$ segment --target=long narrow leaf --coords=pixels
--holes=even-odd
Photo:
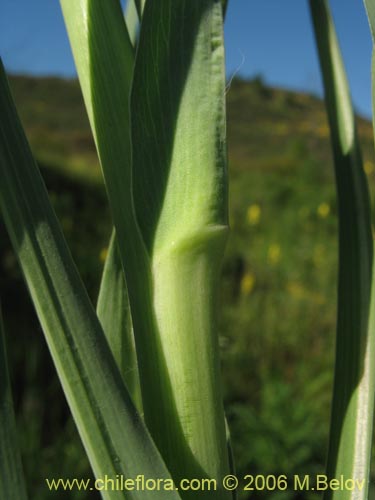
[[[140,355],[139,363],[148,373],[146,385],[152,390],[153,384],[160,383],[155,375],[160,371],[152,352],[159,350],[156,337],[153,333],[155,329],[153,318],[150,284],[151,280],[149,260],[134,213],[131,174],[131,155],[129,103],[130,85],[133,71],[134,51],[122,15],[120,3],[116,1],[104,2],[100,0],[60,0],[77,68],[81,86],[105,181],[113,216],[122,264],[125,271],[134,328],[136,336],[148,336],[149,355],[144,356]]]
[[[125,273],[133,323],[136,339],[146,339],[147,350],[138,354],[138,362],[142,376],[141,385],[155,397],[168,391],[164,378],[165,366],[160,364],[161,355],[155,355],[160,349],[155,331],[151,294],[151,278],[149,261],[136,220],[133,205],[131,185],[131,156],[129,98],[134,61],[134,51],[125,25],[123,21],[120,5],[117,1],[103,2],[99,0],[78,0],[74,2],[67,0],[60,0],[76,63],[81,86],[105,180],[111,206],[120,256]],[[160,421],[165,433],[165,423],[161,417]],[[130,360],[133,354],[127,353]]]
[[[0,498],[9,499],[26,500],[27,495],[20,454],[18,446],[17,432],[8,369],[2,318],[0,309]]]
[[[138,369],[128,294],[115,234],[114,232],[111,238],[101,284],[97,307],[97,313],[102,326],[107,338],[108,342],[126,385],[137,407],[141,408],[141,399]]]
[[[141,409],[141,396],[132,322],[127,288],[116,236],[113,230],[109,245],[109,249],[101,281],[98,299],[97,312],[111,349],[129,391],[138,409]],[[135,0],[127,0],[125,19],[131,42],[135,47],[139,24],[139,20],[136,7]],[[132,64],[133,60],[129,55],[127,66],[126,79],[126,87],[129,89],[133,71]]]
[[[0,129],[0,207],[15,250],[17,254],[34,304],[71,409],[94,471],[98,478],[122,476],[133,478],[140,474],[151,477],[169,478],[169,474],[130,398],[83,285],[79,277],[48,199],[47,193],[17,117],[2,64],[0,70],[0,108],[1,112]],[[179,499],[175,491],[141,491],[121,492],[102,491],[103,498],[164,498]]]
[[[171,399],[167,372],[156,328],[152,300],[152,281],[150,261],[145,248],[135,215],[133,200],[131,173],[131,153],[129,99],[131,78],[133,73],[134,51],[122,17],[121,7],[118,1],[103,2],[99,0],[60,0],[77,68],[81,86],[108,192],[122,264],[125,272],[137,349],[137,354],[141,385],[143,409],[150,418],[158,418],[160,427],[165,435],[169,417],[159,410],[164,399]]]
[[[140,374],[143,404],[149,392],[160,399],[162,393],[167,393],[169,389],[165,381],[165,364],[160,362],[162,357],[161,348],[156,331],[153,309],[151,285],[152,281],[150,263],[135,215],[132,190],[129,97],[134,61],[134,51],[122,15],[120,3],[114,0],[103,2],[99,0],[60,0],[74,56],[83,94],[105,181],[112,212],[121,261],[125,274],[137,347],[140,342],[148,347],[137,353]],[[165,431],[164,419],[160,417],[160,424]]]
[[[368,188],[363,168],[352,105],[345,72],[334,26],[327,2],[323,0],[310,0],[310,5],[322,70],[334,157],[338,199],[339,223],[339,263],[338,308],[335,375],[327,469],[327,473],[330,478],[346,477],[363,482],[362,489],[333,491],[329,488],[325,493],[325,499],[335,498],[342,500],[367,498],[373,420],[375,377],[375,343],[373,310],[369,321],[369,313],[372,273],[373,249]],[[373,309],[375,297],[370,301]]]

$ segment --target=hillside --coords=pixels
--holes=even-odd
[[[322,101],[313,96],[265,86],[260,78],[249,81],[234,79],[227,91],[231,232],[223,268],[219,330],[226,411],[231,429],[238,474],[310,474],[323,473],[330,407],[336,314],[337,226],[335,189],[328,128]],[[111,222],[93,142],[78,83],[51,78],[38,79],[11,75],[10,82],[20,115],[72,252],[91,297],[95,301],[111,226]],[[44,477],[88,477],[89,471],[39,327],[32,311],[18,266],[3,227],[0,222],[0,291],[6,324],[23,458],[33,498],[43,500],[48,498],[43,482]],[[372,127],[368,121],[358,118],[365,168],[372,192],[375,184],[375,167]],[[277,500],[282,497],[268,491],[266,499]],[[250,498],[265,498],[261,491]],[[311,491],[305,500],[318,498]],[[291,493],[286,499],[298,498]]]
[[[262,168],[269,169],[288,166],[288,160],[293,154],[292,148],[300,148],[302,144],[320,160],[329,162],[330,158],[328,139],[329,133],[323,103],[314,96],[266,87],[259,77],[249,81],[234,79],[227,90],[228,138],[231,168],[235,170],[250,168]],[[90,179],[95,178],[99,171],[88,120],[77,81],[52,78],[37,79],[25,76],[10,76],[10,82],[21,118],[36,157],[43,163],[69,170],[75,176],[82,175]],[[359,118],[358,122],[366,159],[372,158],[372,129],[368,121]]]

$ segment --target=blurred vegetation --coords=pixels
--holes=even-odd
[[[220,332],[225,402],[239,477],[248,474],[301,475],[323,473],[329,420],[333,366],[336,309],[337,231],[335,191],[328,130],[323,103],[313,96],[267,87],[259,76],[249,81],[234,78],[227,91],[231,234],[225,258],[221,291]],[[94,304],[111,228],[111,221],[91,134],[77,82],[52,78],[38,79],[17,76],[10,79],[18,109],[77,265]],[[88,478],[91,473],[63,395],[4,227],[0,221],[0,284],[21,446],[31,497],[37,500],[52,498],[44,482],[45,477]],[[363,118],[357,118],[370,187],[374,187],[375,165],[371,124]],[[253,492],[251,498],[285,499],[318,498],[314,492],[294,492],[289,489],[285,492]],[[94,495],[76,491],[54,493],[53,498],[98,498]],[[240,498],[245,499],[251,496],[240,492]]]

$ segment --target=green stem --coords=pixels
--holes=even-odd
[[[170,412],[173,408],[176,413],[175,419],[170,419],[170,438],[165,440],[165,432],[160,420],[147,418],[147,422],[155,439],[175,477],[205,477],[218,479],[218,485],[229,469],[224,425],[217,339],[217,299],[218,279],[223,247],[226,240],[226,228],[218,228],[185,242],[164,255],[154,262],[153,272],[154,280],[154,303],[161,342],[166,363],[166,378],[171,381],[170,401],[163,401],[163,412]],[[146,416],[155,410],[156,401],[150,399],[146,402],[149,406]],[[219,491],[211,498],[226,498],[231,495]],[[194,498],[193,494],[187,495],[183,498]]]
[[[327,471],[328,478],[348,478],[360,481],[363,485],[362,489],[338,491],[327,489],[324,496],[325,500],[358,500],[367,498],[372,436],[375,380],[374,289],[372,282],[373,243],[371,229],[369,192],[363,167],[350,95],[336,33],[327,2],[323,0],[310,0],[310,4],[325,88],[326,103],[333,147],[338,199],[339,225],[339,268],[336,358]],[[372,312],[369,320],[370,297]]]

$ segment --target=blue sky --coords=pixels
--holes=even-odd
[[[228,76],[234,72],[250,77],[260,73],[268,84],[321,94],[321,81],[309,15],[307,0],[230,0],[226,24],[227,70]],[[8,70],[12,72],[42,75],[50,74],[68,77],[75,75],[75,70],[63,22],[58,0],[0,0],[0,54]],[[355,107],[360,113],[370,116],[371,103],[370,65],[372,45],[362,0],[330,0],[349,77]]]

